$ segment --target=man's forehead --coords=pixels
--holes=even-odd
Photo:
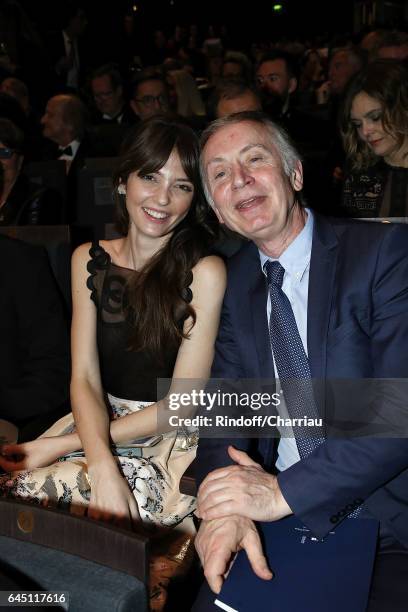
[[[245,121],[242,122],[226,125],[218,129],[214,134],[210,136],[204,147],[203,153],[206,166],[210,163],[218,161],[227,157],[231,154],[244,154],[245,152],[254,148],[262,148],[270,152],[275,153],[276,151],[266,127]]]
[[[345,51],[339,51],[332,56],[331,63],[336,64],[340,64],[348,62],[349,56],[347,52]]]
[[[257,75],[263,74],[264,75],[269,74],[286,72],[286,62],[282,59],[278,59],[274,60],[269,60],[264,62],[258,67],[257,71]]]
[[[228,115],[237,112],[249,110],[260,110],[260,104],[258,99],[256,95],[251,91],[247,91],[238,96],[231,98],[221,98],[218,104],[217,110],[219,114]]]
[[[98,88],[99,86],[99,88],[107,86],[111,87],[111,80],[110,75],[106,74],[94,78],[91,83],[92,86]]]
[[[140,84],[138,90],[138,94],[141,95],[159,92],[163,92],[164,90],[164,85],[161,81],[155,80],[149,80],[151,81],[146,81]]]
[[[47,103],[46,110],[49,112],[55,113],[59,111],[60,105],[61,105],[59,101],[54,99],[52,99]]]

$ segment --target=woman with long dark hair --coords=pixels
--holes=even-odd
[[[113,520],[125,525],[141,520],[159,534],[166,532],[188,534],[181,538],[184,553],[194,532],[192,519],[196,499],[179,493],[179,480],[195,456],[197,436],[195,431],[168,431],[157,444],[158,422],[164,409],[157,391],[157,379],[188,379],[206,379],[209,375],[225,282],[224,264],[217,256],[207,256],[213,235],[207,206],[201,192],[198,165],[198,141],[192,130],[181,122],[157,116],[139,124],[128,138],[114,178],[120,228],[125,236],[115,240],[82,245],[75,251],[72,261],[72,282],[73,298],[71,399],[73,416],[64,417],[38,439],[26,444],[4,446],[0,464],[5,471],[26,470],[16,475],[0,477],[0,488],[15,497],[29,499],[42,504],[68,508],[96,519]],[[174,552],[174,545],[181,540],[167,533],[168,549]],[[137,446],[137,439],[145,438],[144,447]]]

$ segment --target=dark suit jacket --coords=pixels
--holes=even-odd
[[[59,63],[62,59],[66,58],[66,54],[63,34],[62,29],[51,33],[47,36],[46,45],[48,60],[51,65],[53,73],[53,93],[63,93],[71,91],[66,84],[67,74],[67,70],[61,70]],[[79,58],[80,63],[79,70],[79,85],[83,84],[84,76],[88,71],[88,67],[86,64],[86,55],[83,51],[82,41],[77,39]]]
[[[76,223],[77,217],[77,203],[78,197],[77,188],[78,174],[85,164],[87,158],[106,157],[111,156],[111,151],[107,143],[101,142],[93,131],[86,131],[81,141],[75,156],[70,164],[67,176],[67,198],[66,209],[63,214],[63,222],[70,224]],[[45,161],[59,159],[60,152],[56,144],[47,139],[44,139],[43,148],[41,155],[41,159]]]
[[[123,117],[120,123],[115,119],[111,119],[105,118],[99,110],[95,109],[95,110],[92,116],[92,125],[108,125],[129,126],[139,122],[140,120],[128,103],[125,103],[120,114]]]
[[[312,377],[316,379],[408,378],[408,228],[404,226],[325,219],[316,214],[310,268],[308,303],[308,354]],[[284,496],[294,513],[319,537],[323,537],[350,512],[351,508],[364,500],[366,509],[381,521],[387,531],[408,548],[408,439],[355,438],[329,439],[307,458],[279,474],[278,479]],[[274,376],[266,316],[266,289],[265,278],[261,271],[257,248],[251,242],[229,261],[228,281],[212,373],[214,378],[270,378]],[[197,468],[199,483],[209,471],[230,463],[226,450],[228,442],[244,449],[261,461],[266,469],[272,469],[274,458],[274,440],[228,440],[202,439],[199,444]]]
[[[20,174],[0,212],[0,225],[57,225],[63,222],[63,204],[61,195],[53,189],[41,186],[31,182],[22,174]]]
[[[69,353],[67,324],[64,318],[61,299],[49,266],[46,253],[40,248],[0,235],[0,401],[0,417],[11,421],[20,427],[39,417],[44,417],[58,410],[67,402],[69,379]]]

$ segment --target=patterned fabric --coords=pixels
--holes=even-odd
[[[288,411],[291,418],[318,418],[318,413],[314,398],[309,363],[299,333],[289,300],[281,288],[285,270],[278,261],[268,261],[265,265],[265,270],[267,274],[271,304],[271,312],[269,326],[271,346]],[[298,427],[293,427],[300,458],[305,458],[317,448],[324,440],[312,427],[308,428],[306,437],[304,428]]]
[[[393,167],[380,160],[377,164],[360,172],[346,172],[343,189],[341,208],[339,212],[348,216],[365,218],[388,217],[404,217],[408,215],[408,168]]]
[[[268,261],[265,265],[265,270],[267,274],[271,304],[271,311],[269,327],[271,346],[288,411],[291,418],[318,418],[318,412],[314,397],[309,364],[299,333],[289,299],[281,289],[285,270],[278,261]],[[306,437],[303,428],[293,427],[300,458],[305,458],[313,452],[324,440],[319,431],[312,427],[308,428]],[[357,518],[361,511],[361,506],[348,515],[349,518]]]
[[[143,449],[134,447],[131,443],[113,447],[112,451],[136,500],[141,518],[149,528],[150,544],[150,610],[158,611],[163,608],[166,597],[166,588],[171,578],[182,575],[188,568],[193,558],[193,540],[196,532],[192,517],[195,507],[195,498],[179,492],[180,479],[195,457],[198,438],[197,430],[189,431],[180,430],[167,433],[158,444]],[[94,244],[90,251],[91,258],[87,265],[90,275],[86,282],[97,310],[97,346],[103,388],[108,394],[108,407],[112,419],[117,419],[150,405],[158,399],[157,379],[171,379],[179,346],[167,347],[159,359],[147,351],[131,351],[129,344],[132,328],[126,312],[127,285],[135,275],[135,271],[113,264],[109,254],[98,244]],[[76,452],[61,458],[51,466],[28,471],[0,476],[0,495],[23,499],[39,505],[63,508],[77,515],[86,515],[91,493],[91,485],[88,477],[87,462],[83,452]],[[70,414],[57,421],[42,437],[63,435],[75,431],[74,417]],[[193,280],[191,270],[181,294],[186,303],[193,299],[189,286]],[[179,324],[182,329],[184,320],[180,317]],[[160,396],[167,392],[161,389]],[[132,401],[136,397],[143,401]]]
[[[127,452],[115,452],[123,475],[126,479],[136,499],[142,520],[152,526],[173,527],[180,524],[186,517],[190,518],[195,508],[195,498],[180,494],[179,489],[180,478],[195,457],[198,436],[194,433],[171,432],[164,435],[162,441],[155,446],[143,449],[143,457],[137,456],[139,449],[126,448]],[[0,495],[26,500],[39,505],[62,508],[78,515],[86,514],[91,492],[87,469],[87,463],[83,453],[74,453],[60,459],[50,466],[13,474],[0,475]],[[151,403],[130,401],[109,397],[113,420],[142,409]],[[68,414],[57,422],[40,437],[46,437],[62,435],[76,431],[72,414]],[[187,520],[183,528],[190,532],[192,526]]]

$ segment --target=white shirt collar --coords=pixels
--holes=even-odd
[[[305,225],[301,231],[285,250],[277,260],[268,256],[259,249],[261,268],[264,273],[264,266],[267,261],[279,261],[287,273],[299,282],[300,282],[306,270],[310,263],[313,235],[314,219],[312,211],[306,208],[307,217]]]
[[[68,155],[65,153],[59,156],[58,159],[67,160],[73,160],[75,157],[79,148],[80,144],[81,144],[79,140],[76,139],[68,143],[67,147],[69,146],[71,147],[72,151],[72,155]],[[65,149],[66,147],[62,147],[62,149]]]

